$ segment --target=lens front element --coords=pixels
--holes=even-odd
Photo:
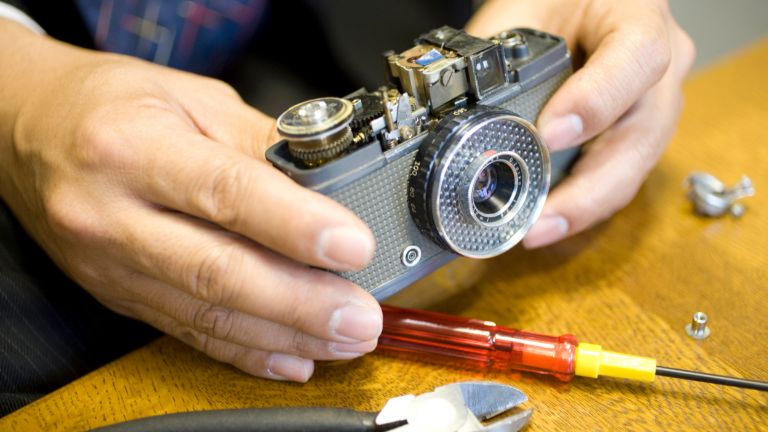
[[[473,199],[475,206],[483,203],[493,196],[496,188],[497,176],[495,167],[487,166],[483,168],[478,174],[473,185]]]
[[[512,219],[524,200],[527,192],[528,178],[527,168],[523,160],[511,152],[498,152],[490,149],[479,157],[471,164],[468,170],[472,177],[469,183],[471,192],[467,198],[467,205],[462,205],[477,222],[488,226],[492,226],[505,223]],[[479,165],[479,169],[473,169]]]

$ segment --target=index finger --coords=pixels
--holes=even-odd
[[[155,132],[151,144],[137,143],[139,153],[143,155],[138,162],[143,167],[134,182],[140,196],[154,203],[204,219],[249,238],[288,257],[314,266],[343,271],[360,269],[372,258],[376,241],[367,226],[348,209],[327,197],[302,187],[265,162],[246,155],[233,148],[219,144],[200,134],[186,131],[172,135],[164,130]]]
[[[670,63],[671,55],[669,35],[665,9],[657,2],[621,2],[602,7],[608,11],[595,7],[584,13],[602,16],[584,17],[577,42],[588,52],[589,58],[583,67],[574,73],[552,97],[541,112],[538,122],[544,140],[550,149],[554,151],[582,143],[594,137],[619,119],[634,103],[663,77]],[[590,23],[597,26],[593,29],[583,28]]]

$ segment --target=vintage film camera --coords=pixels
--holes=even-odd
[[[547,100],[571,73],[570,55],[562,38],[530,29],[514,29],[485,40],[447,26],[420,35],[413,47],[399,54],[385,53],[390,86],[371,92],[362,89],[343,98],[329,97],[305,101],[290,108],[278,118],[278,130],[285,139],[267,150],[267,160],[301,185],[328,196],[352,210],[369,226],[377,239],[377,251],[371,263],[363,271],[339,273],[381,300],[391,295],[458,256],[485,258],[502,254],[520,241],[538,217],[550,186],[560,179],[579,151],[575,149],[550,155],[532,124]]]

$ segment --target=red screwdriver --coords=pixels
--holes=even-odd
[[[768,382],[758,381],[657,366],[655,359],[601,350],[602,346],[580,342],[573,335],[551,336],[512,329],[497,325],[493,322],[418,310],[382,305],[384,324],[377,350],[412,354],[419,357],[475,370],[522,371],[551,375],[563,381],[570,381],[575,375],[589,377],[608,376],[650,382],[658,375],[759,390],[768,391]]]

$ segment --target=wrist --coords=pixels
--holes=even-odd
[[[15,158],[18,154],[18,120],[25,107],[32,100],[39,100],[67,85],[75,79],[71,72],[89,62],[93,63],[99,54],[72,46],[43,35],[38,34],[13,21],[0,18],[0,62],[3,66],[0,70],[0,91],[3,101],[0,107],[0,196],[7,201],[10,186],[9,175],[15,164]]]

